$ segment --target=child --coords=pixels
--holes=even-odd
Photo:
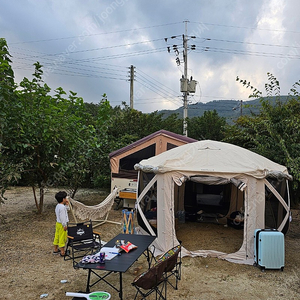
[[[57,193],[56,193],[55,197],[58,203],[56,206],[55,210],[56,216],[56,227],[54,241],[53,240],[54,249],[53,254],[59,254],[60,252],[60,256],[65,256],[65,247],[67,239],[67,224],[69,221],[68,215],[67,211],[69,210],[69,202],[67,198],[67,194],[65,191],[61,191]]]

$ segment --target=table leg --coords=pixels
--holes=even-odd
[[[86,290],[87,293],[90,293],[90,281],[91,273],[91,269],[89,269],[88,272],[88,276]]]
[[[123,294],[122,289],[123,289],[122,284],[122,272],[119,272],[120,276],[119,274],[120,278],[120,287],[119,296],[121,300],[123,299],[123,295],[121,294]]]

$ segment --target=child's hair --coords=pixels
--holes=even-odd
[[[63,199],[67,197],[67,193],[64,191],[58,191],[60,192],[56,193],[55,197],[58,202],[59,203],[63,202]]]

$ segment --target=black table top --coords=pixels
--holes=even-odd
[[[104,247],[114,247],[117,240],[124,240],[126,244],[128,241],[137,246],[137,248],[132,250],[127,253],[124,251],[121,252],[121,255],[119,255],[110,260],[106,260],[104,264],[95,263],[91,263],[85,264],[79,263],[75,266],[79,268],[100,270],[118,272],[122,272],[122,273],[126,272],[133,263],[137,260],[156,238],[156,236],[143,235],[131,234],[119,234],[107,243],[106,243]]]

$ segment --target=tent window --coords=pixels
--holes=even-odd
[[[112,173],[112,177],[115,178],[119,178],[132,179],[136,179],[138,175],[138,172],[135,170],[120,170],[119,173]]]
[[[155,156],[155,144],[153,144],[149,146],[133,153],[121,159],[120,160],[119,169],[126,170],[134,170],[134,165],[140,162],[141,160],[151,158],[149,157]]]
[[[167,150],[169,150],[177,147],[179,146],[169,143],[167,143]]]
[[[287,213],[280,202],[277,198],[267,186],[265,186],[265,227],[268,228],[278,228]],[[275,179],[271,179],[269,178],[267,179],[276,190],[282,197],[285,201],[287,203],[288,203],[288,199],[286,181],[284,180],[280,181]],[[288,229],[289,222],[287,222],[287,223],[283,230],[283,233],[286,233]]]

